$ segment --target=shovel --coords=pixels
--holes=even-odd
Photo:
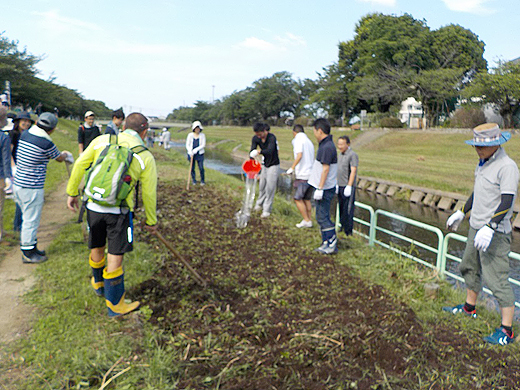
[[[195,278],[198,283],[203,287],[207,287],[207,283],[180,254],[179,252],[174,249],[158,231],[156,231],[155,234],[157,237],[178,259],[179,260],[185,265]]]

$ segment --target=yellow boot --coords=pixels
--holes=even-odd
[[[89,265],[91,266],[92,272],[91,284],[96,294],[100,297],[104,296],[104,285],[103,272],[105,265],[105,257],[99,262],[94,262],[91,256],[89,256]]]
[[[135,310],[139,307],[140,303],[136,301],[129,304],[125,303],[124,273],[122,267],[120,267],[111,272],[107,272],[106,267],[103,272],[104,282],[104,289],[109,318],[110,317],[116,317],[124,315]]]

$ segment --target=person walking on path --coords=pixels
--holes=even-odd
[[[89,226],[89,244],[90,252],[89,261],[92,271],[91,285],[98,296],[104,295],[109,317],[115,317],[123,315],[139,308],[139,302],[125,303],[124,273],[122,265],[124,254],[133,250],[133,214],[135,185],[138,180],[141,184],[142,197],[146,216],[145,229],[151,233],[155,233],[157,221],[156,208],[156,197],[157,175],[155,160],[151,153],[145,146],[149,125],[145,116],[139,113],[131,113],[126,120],[122,131],[117,137],[117,143],[125,146],[134,151],[132,160],[127,172],[131,190],[125,200],[118,206],[110,207],[96,203],[96,199],[89,199],[87,206],[87,218]],[[94,140],[91,144],[77,160],[72,171],[67,187],[67,207],[74,212],[78,207],[78,191],[80,183],[86,171],[94,162],[98,161],[102,153],[111,143],[111,135],[103,135]],[[108,253],[105,260],[105,248],[108,241]]]
[[[161,135],[161,141],[165,150],[170,150],[170,147],[171,135],[169,131],[165,126]]]
[[[3,235],[3,209],[5,197],[5,191],[11,184],[12,171],[11,170],[11,144],[9,136],[4,132],[0,130],[0,242],[2,241]],[[4,107],[0,107],[0,129],[7,125],[7,109]]]
[[[508,255],[511,247],[511,220],[519,179],[519,171],[516,163],[509,157],[501,146],[511,138],[510,132],[501,132],[497,123],[488,123],[473,128],[473,139],[465,142],[475,147],[479,160],[475,173],[474,190],[462,210],[458,210],[447,219],[447,227],[455,231],[467,213],[471,210],[469,222],[470,226],[465,249],[460,266],[460,272],[464,278],[467,290],[466,303],[451,307],[443,307],[443,310],[456,314],[463,314],[475,318],[477,297],[482,287],[483,278],[499,303],[502,320],[500,327],[495,329],[494,333],[484,338],[485,342],[497,345],[505,345],[514,342],[513,324],[515,299],[511,284],[508,280],[510,268]]]
[[[252,138],[252,142],[250,152],[250,158],[255,158],[260,155],[263,157],[262,168],[259,177],[259,196],[254,209],[256,211],[263,210],[261,216],[263,218],[269,217],[271,213],[276,190],[280,164],[278,153],[277,141],[275,135],[269,132],[269,126],[262,123],[255,123],[253,127],[255,134]],[[256,149],[260,146],[260,152]]]
[[[197,162],[199,169],[201,185],[205,185],[204,157],[206,142],[206,138],[203,132],[203,127],[200,121],[194,121],[192,124],[192,133],[188,134],[186,141],[186,149],[190,163],[192,159]],[[192,183],[195,184],[198,182],[196,180],[195,165],[191,164],[191,171]]]
[[[95,125],[94,126],[95,115],[93,111],[87,111],[84,116],[85,121],[84,124],[80,125],[78,129],[78,136],[79,154],[83,153],[83,152],[95,138],[101,135],[100,129]]]
[[[299,211],[303,218],[301,222],[295,225],[299,228],[308,228],[312,227],[312,207],[311,200],[313,192],[313,188],[307,183],[311,172],[314,160],[314,146],[305,133],[302,125],[297,124],[293,128],[293,140],[292,140],[294,159],[292,166],[286,171],[286,175],[295,174],[294,188],[295,188],[294,200]]]
[[[316,251],[326,254],[333,254],[337,252],[337,240],[334,223],[330,220],[330,212],[331,202],[334,196],[337,183],[337,174],[338,164],[336,147],[330,134],[331,128],[328,120],[321,118],[314,121],[314,134],[319,144],[317,155],[312,168],[308,183],[315,188],[314,197],[316,204],[316,218],[321,230],[322,244]]]
[[[119,130],[125,118],[125,114],[121,108],[112,112],[112,119],[107,125],[105,130],[105,134],[110,134],[115,135],[119,134]]]
[[[20,245],[22,252],[22,262],[27,263],[40,263],[47,260],[45,253],[37,248],[37,232],[40,222],[41,213],[44,201],[44,187],[49,159],[53,159],[59,162],[68,161],[73,161],[72,154],[67,151],[60,152],[51,139],[50,135],[57,126],[58,120],[54,114],[45,111],[38,119],[37,124],[21,134],[16,155],[17,161],[13,188],[16,203],[20,206],[22,214],[22,223]]]
[[[340,210],[340,220],[342,229],[347,236],[352,235],[354,222],[356,178],[359,161],[358,155],[350,148],[350,140],[348,136],[340,136],[337,142],[338,148],[340,152],[338,155],[338,198]]]
[[[30,128],[34,124],[34,120],[33,120],[28,112],[20,112],[13,121],[14,125],[13,129],[9,132],[11,139],[12,163],[13,176],[16,171],[16,155],[18,147],[19,140],[22,133]],[[16,203],[15,214],[13,224],[13,231],[21,231],[22,218],[22,214],[20,206]]]

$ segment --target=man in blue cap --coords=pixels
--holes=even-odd
[[[514,342],[514,334],[512,328],[515,300],[511,284],[508,280],[509,274],[509,257],[512,230],[511,218],[519,180],[519,171],[517,165],[506,153],[501,145],[509,140],[512,135],[508,132],[502,132],[496,123],[488,123],[473,128],[474,138],[465,143],[474,146],[479,158],[479,163],[476,168],[474,190],[462,210],[457,210],[447,221],[447,227],[452,230],[456,230],[466,215],[471,209],[470,224],[466,246],[460,267],[460,272],[464,278],[467,290],[467,296],[465,304],[449,307],[443,307],[443,310],[456,314],[463,314],[475,318],[477,313],[475,307],[478,295],[482,287],[482,277],[499,303],[502,318],[501,325],[493,334],[484,338],[485,342],[497,345],[504,345]]]

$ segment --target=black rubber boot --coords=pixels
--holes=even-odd
[[[37,254],[44,257],[46,256],[46,254],[45,250],[39,250],[36,246],[34,249]]]
[[[26,250],[22,250],[22,261],[23,263],[36,264],[45,262],[48,258],[44,255],[43,256],[37,253],[36,248],[32,248],[34,249]]]

